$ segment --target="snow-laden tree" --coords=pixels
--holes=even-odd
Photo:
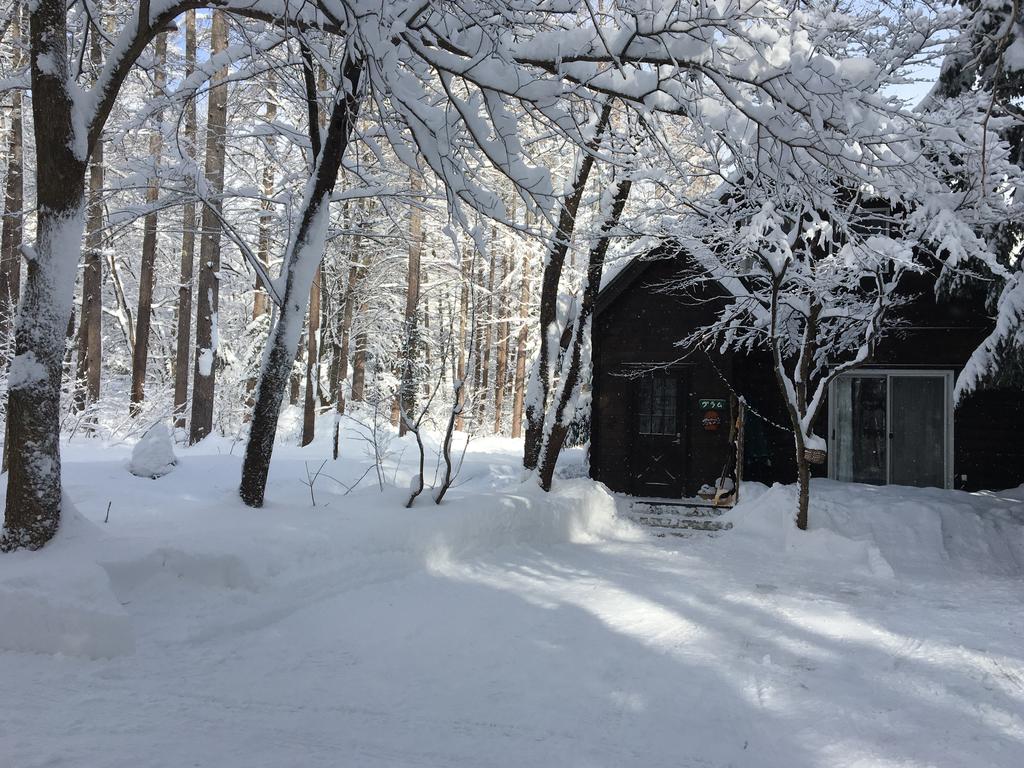
[[[800,485],[797,525],[807,528],[809,497],[809,457],[825,449],[825,441],[813,432],[832,380],[867,361],[896,306],[910,298],[899,286],[905,272],[964,270],[975,264],[996,265],[997,247],[977,234],[1020,213],[1012,201],[1021,177],[1007,145],[969,102],[950,103],[923,114],[911,112],[883,92],[887,83],[899,80],[901,67],[892,68],[892,51],[862,47],[873,58],[854,62],[834,57],[829,67],[861,84],[855,96],[837,90],[829,98],[837,116],[861,121],[852,134],[833,137],[840,145],[831,157],[821,156],[821,147],[776,139],[732,110],[719,111],[718,104],[703,122],[716,130],[716,153],[706,160],[725,180],[715,193],[681,217],[679,239],[699,267],[683,281],[685,287],[709,283],[726,295],[717,321],[685,341],[688,346],[768,351],[793,433]],[[873,33],[873,26],[864,23],[844,29],[822,28],[817,44],[840,55]],[[906,62],[925,49],[920,38],[902,52]]]
[[[118,7],[99,28],[91,19],[91,4],[42,0],[28,4],[30,52],[28,79],[32,94],[33,128],[36,157],[36,230],[33,244],[25,248],[26,277],[15,328],[15,355],[8,380],[8,415],[6,439],[9,446],[10,468],[2,548],[41,547],[57,530],[61,504],[59,416],[64,338],[69,318],[85,220],[86,173],[122,87],[153,38],[174,30],[174,20],[193,7],[216,7],[281,25],[297,23],[315,15],[311,9],[281,13],[280,4],[223,0],[206,3],[171,0],[144,1],[130,7]],[[103,60],[97,70],[87,71],[85,60]],[[3,81],[6,87],[25,87],[17,77]],[[86,57],[85,52],[98,41],[99,57]],[[227,60],[242,52],[225,52]]]
[[[924,110],[949,108],[950,102],[958,102],[966,109],[974,108],[981,120],[1008,143],[1011,160],[1019,166],[1024,166],[1024,113],[1020,101],[1024,93],[1024,14],[1019,0],[962,0],[961,5],[967,13],[963,33],[949,44],[938,81],[921,105]],[[996,322],[994,329],[978,348],[958,378],[957,392],[959,396],[999,376],[1024,378],[1024,277],[1020,255],[1024,233],[1024,222],[1019,215],[1005,218],[988,226],[982,233],[993,246],[992,260],[973,265],[992,286],[992,301]],[[944,275],[943,288],[955,291],[967,278],[958,268]]]

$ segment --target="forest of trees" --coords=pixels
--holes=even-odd
[[[645,251],[661,238],[678,238],[720,265],[722,279],[760,275],[741,290],[758,311],[728,315],[714,331],[722,344],[767,344],[779,353],[782,389],[792,395],[798,454],[813,440],[814,380],[784,368],[782,357],[803,352],[812,368],[821,316],[854,318],[846,331],[825,333],[855,360],[897,271],[912,268],[909,250],[927,250],[941,259],[952,287],[978,275],[991,283],[997,330],[977,354],[963,387],[974,386],[1017,346],[1024,301],[1017,251],[1023,129],[1018,105],[1024,68],[1018,4],[820,3],[675,3],[574,0],[553,3],[324,0],[295,4],[273,0],[14,0],[0,11],[0,166],[4,188],[0,273],[0,361],[6,377],[4,463],[9,473],[3,549],[39,548],[60,523],[60,436],[137,437],[157,421],[173,422],[180,440],[194,443],[215,432],[247,441],[240,493],[246,504],[261,506],[280,413],[287,403],[301,413],[303,445],[333,422],[335,453],[342,420],[441,433],[450,470],[465,434],[524,437],[526,463],[546,490],[587,380],[590,312],[607,264]],[[866,190],[907,214],[899,236],[858,238],[853,205]],[[901,101],[893,91],[941,64],[943,74],[921,107]],[[827,239],[847,247],[825,275],[799,253]],[[851,297],[866,274],[878,277],[876,295]]]

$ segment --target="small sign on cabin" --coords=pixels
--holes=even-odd
[[[726,406],[726,402],[725,399],[699,399],[699,408],[702,410],[724,410]]]

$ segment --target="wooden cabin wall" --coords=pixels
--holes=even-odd
[[[590,459],[591,475],[618,492],[641,493],[636,482],[646,456],[633,444],[636,431],[636,376],[652,364],[672,365],[672,371],[683,378],[684,385],[680,416],[685,495],[694,495],[703,483],[711,483],[719,476],[728,453],[729,413],[726,407],[719,430],[710,433],[703,428],[704,411],[697,407],[699,399],[724,399],[728,405],[730,390],[703,354],[685,356],[677,343],[693,330],[710,322],[714,318],[716,294],[708,292],[687,297],[663,291],[664,284],[677,275],[678,262],[668,260],[642,265],[643,274],[598,315],[593,326],[594,369]],[[718,365],[726,376],[731,372],[732,357],[718,359]]]
[[[590,465],[592,476],[619,492],[638,493],[635,478],[645,457],[632,443],[636,428],[636,381],[627,376],[653,364],[676,364],[685,374],[685,494],[690,495],[718,475],[727,452],[727,422],[716,434],[703,431],[697,400],[704,398],[728,399],[731,393],[723,375],[750,404],[744,477],[750,481],[792,483],[796,481],[793,438],[768,354],[751,354],[710,358],[699,352],[685,357],[677,342],[713,319],[716,308],[716,294],[685,298],[659,289],[679,274],[681,259],[667,259],[650,263],[635,263],[625,269],[638,271],[631,281],[606,295],[593,324],[593,399]],[[904,295],[916,297],[895,316],[897,326],[887,330],[875,350],[870,367],[946,369],[957,373],[992,327],[980,300],[936,301],[930,274],[907,275]],[[957,405],[954,414],[954,486],[970,490],[1016,487],[1024,482],[1024,395],[1019,388],[980,390]],[[827,406],[815,428],[817,435],[829,436]],[[824,476],[827,471],[824,465],[813,467],[815,476]],[[754,424],[759,415],[785,429],[766,423]],[[759,446],[754,446],[753,431],[760,428]]]
[[[958,488],[969,490],[1014,488],[1024,484],[1024,399],[1020,391],[1000,389],[979,391],[968,396],[956,407],[954,429],[954,485]]]

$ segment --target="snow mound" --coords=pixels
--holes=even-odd
[[[419,549],[430,563],[438,558],[471,556],[503,547],[518,545],[541,546],[563,543],[590,543],[612,538],[634,539],[642,535],[634,525],[617,517],[615,500],[603,485],[587,480],[562,480],[548,494],[541,490],[532,478],[524,482],[518,492],[511,490],[490,496],[483,506],[478,499],[454,501],[449,509],[435,508],[439,513],[434,520],[424,519],[428,530],[415,532]]]
[[[156,422],[143,436],[134,447],[129,465],[129,471],[136,476],[154,479],[164,476],[176,466],[177,460],[173,448],[173,441],[170,431],[162,422]]]
[[[868,538],[860,540],[846,536],[830,527],[827,518],[822,517],[816,496],[812,496],[809,531],[801,531],[796,528],[794,520],[797,507],[797,487],[777,484],[766,491],[749,493],[746,484],[742,492],[741,501],[727,516],[735,527],[723,541],[732,546],[756,548],[763,557],[774,553],[783,553],[791,559],[820,563],[822,567],[833,571],[840,569],[879,578],[893,578],[895,572],[875,542]]]
[[[842,483],[821,479],[813,481],[810,514],[810,531],[800,533],[793,524],[796,507],[796,487],[777,485],[768,490],[744,488],[743,500],[729,515],[739,539],[753,539],[795,556],[828,561],[832,567],[845,565],[884,577],[899,573],[965,571],[1012,577],[1024,576],[1024,502],[1017,491],[993,494],[891,486],[881,487]]]
[[[1,650],[107,658],[133,653],[135,646],[134,634],[129,617],[113,593],[107,573],[85,553],[99,536],[96,527],[81,516],[66,496],[63,500],[61,526],[55,539],[40,551],[10,553],[0,564],[0,641]]]
[[[519,484],[486,494],[446,500],[441,506],[434,505],[426,491],[412,510],[391,508],[377,509],[353,519],[352,540],[355,555],[365,557],[402,553],[403,557],[432,566],[454,559],[473,557],[504,547],[523,545],[537,547],[565,543],[590,543],[608,539],[636,540],[644,536],[635,525],[618,517],[614,499],[604,486],[589,480],[562,480],[547,494],[531,478]]]

